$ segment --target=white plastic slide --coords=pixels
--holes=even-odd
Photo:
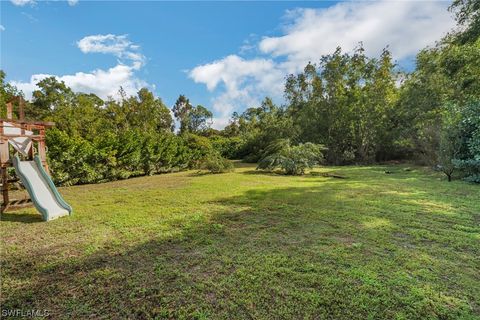
[[[16,172],[29,194],[36,208],[42,214],[44,221],[52,220],[62,216],[69,215],[72,213],[72,209],[64,200],[58,192],[50,177],[44,169],[39,157],[35,156],[34,161],[21,161],[17,154],[13,160]]]

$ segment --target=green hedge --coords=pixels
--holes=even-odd
[[[146,134],[133,130],[128,130],[116,135],[111,133],[98,137],[93,141],[88,141],[78,136],[70,136],[66,133],[55,128],[47,131],[47,141],[49,162],[53,179],[58,185],[69,185],[102,182],[128,178],[133,176],[148,175],[187,168],[192,165],[192,154],[199,151],[193,149],[195,142],[187,142],[181,137],[168,133]]]

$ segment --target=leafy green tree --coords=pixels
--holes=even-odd
[[[230,137],[236,137],[240,135],[240,130],[239,121],[240,117],[238,113],[234,111],[228,125],[223,129],[221,133],[223,136]]]
[[[477,0],[454,0],[449,9],[455,13],[456,19],[459,26],[459,30],[454,33],[455,38],[459,43],[464,44],[468,42],[475,41],[480,37],[480,2]]]
[[[212,121],[213,113],[206,108],[200,105],[194,107],[190,102],[184,95],[180,95],[172,109],[175,117],[180,124],[179,134],[183,134],[188,132],[195,134],[208,134]]]
[[[210,127],[213,114],[209,110],[199,104],[198,106],[192,108],[189,112],[187,117],[188,119],[187,121],[188,131],[192,133],[199,134],[206,132]]]
[[[46,78],[37,83],[38,90],[33,91],[32,95],[33,97],[33,102],[30,110],[26,111],[31,115],[32,118],[42,119],[50,115],[57,108],[74,105],[76,98],[74,93],[63,81],[59,81],[53,76]]]
[[[237,157],[240,157],[249,162],[257,162],[269,144],[278,139],[283,138],[293,138],[295,134],[291,116],[290,118],[284,109],[275,105],[271,99],[267,97],[263,101],[260,107],[256,108],[249,108],[240,115],[235,115],[237,118],[232,119],[230,128],[227,130],[232,130],[226,135],[233,137],[233,129],[244,143],[237,143],[239,149],[235,152]]]
[[[121,100],[110,100],[105,103],[105,113],[112,125],[111,130],[120,131],[132,129],[140,129],[145,132],[172,132],[174,127],[172,118],[169,110],[165,105],[160,98],[156,98],[148,89],[143,88],[137,92],[137,96],[127,97],[121,88],[120,93]]]
[[[104,101],[94,94],[89,94],[79,93],[72,99],[72,104],[60,104],[53,110],[51,110],[49,115],[45,117],[46,120],[50,120],[55,122],[57,128],[65,132],[71,136],[79,136],[91,141],[104,132],[109,124],[105,116]]]
[[[438,133],[439,137],[439,146],[436,151],[437,167],[446,175],[449,182],[452,180],[452,176],[455,170],[455,160],[460,154],[462,146],[462,139],[459,124],[460,124],[461,116],[457,106],[452,105],[445,108],[441,129]]]
[[[173,112],[175,117],[180,124],[180,128],[179,130],[180,134],[182,134],[186,132],[188,132],[190,117],[189,118],[190,111],[194,108],[187,97],[183,95],[180,95],[178,99],[176,101],[172,109]]]
[[[466,30],[463,23],[467,23],[467,16],[472,17],[479,14],[472,11],[475,7],[470,1],[455,1],[454,6],[459,9],[458,14],[466,16],[458,18],[461,23],[459,31],[442,39],[435,47],[422,50],[417,56],[417,68],[406,80],[402,85],[400,96],[396,109],[402,128],[401,137],[411,148],[414,153],[419,155],[429,163],[436,160],[431,155],[438,155],[445,146],[447,138],[437,134],[442,130],[445,122],[452,115],[443,111],[446,105],[455,105],[460,113],[466,108],[469,102],[480,99],[480,50],[480,39],[476,36],[469,36],[468,41],[459,40],[463,34],[461,30]]]
[[[394,105],[398,95],[396,85],[397,75],[389,50],[384,50],[379,59],[369,58],[365,55],[362,44],[351,54],[343,53],[339,47],[332,55],[323,56],[318,65],[309,63],[301,74],[289,76],[286,81],[285,92],[288,103],[287,112],[293,120],[295,129],[298,134],[298,139],[303,142],[324,143],[328,148],[326,155],[327,162],[337,164],[354,161],[359,162],[370,162],[385,157],[393,147],[396,137],[388,132],[394,125]]]
[[[137,97],[130,97],[122,102],[127,105],[128,110],[127,115],[127,120],[132,128],[139,128],[145,131],[156,131],[171,132],[173,128],[173,120],[168,109],[159,98],[155,98],[152,92],[145,88],[143,88],[137,93]]]

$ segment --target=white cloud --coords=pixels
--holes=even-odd
[[[0,31],[5,31],[5,27],[2,25],[0,25]]]
[[[32,75],[29,82],[20,82],[12,81],[12,84],[22,91],[30,98],[33,91],[37,89],[36,84],[43,79],[54,76],[60,81],[64,81],[67,86],[78,92],[93,93],[104,99],[110,96],[116,96],[121,85],[127,94],[131,95],[136,93],[139,89],[148,85],[146,82],[134,77],[133,71],[130,66],[122,65],[118,65],[106,70],[98,69],[88,73],[78,72],[72,75],[57,76],[46,74],[40,74]]]
[[[211,127],[215,129],[220,130],[224,129],[226,126],[230,124],[230,121],[231,115],[227,115],[229,116],[213,117],[212,119],[212,123]]]
[[[36,3],[36,1],[34,0],[11,0],[11,3],[17,6],[24,6],[28,4],[32,5]]]
[[[137,69],[141,68],[144,65],[145,57],[141,54],[138,51],[140,47],[132,43],[128,40],[127,35],[115,35],[111,34],[103,35],[97,35],[87,36],[78,41],[77,45],[83,53],[97,53],[112,54],[121,59],[126,59],[133,62],[133,67]]]
[[[308,61],[317,62],[322,55],[333,53],[337,46],[341,46],[344,51],[350,51],[363,42],[367,55],[378,56],[384,48],[388,46],[394,58],[400,60],[413,57],[420,49],[433,44],[454,27],[454,21],[447,10],[448,2],[404,1],[382,1],[380,2],[343,2],[324,9],[298,9],[287,11],[281,35],[265,37],[257,43],[261,56],[247,61],[236,55],[231,55],[219,60],[195,67],[188,74],[196,83],[203,83],[211,91],[217,88],[219,84],[224,84],[223,90],[217,90],[212,102],[216,111],[220,114],[222,119],[233,110],[241,111],[254,101],[259,101],[268,94],[279,102],[282,98],[284,76],[301,71]]]
[[[245,60],[236,55],[231,55],[219,60],[215,61],[211,63],[199,66],[190,71],[190,76],[196,83],[205,83],[207,87],[210,91],[216,88],[221,81],[228,89],[235,90],[248,78],[252,78],[260,82],[264,82],[265,78],[265,73],[267,73],[273,68],[275,63],[269,59],[260,59]]]
[[[196,67],[189,72],[189,77],[197,83],[204,83],[211,92],[221,85],[225,91],[212,100],[212,105],[214,110],[218,116],[214,118],[214,127],[220,128],[227,124],[230,116],[238,104],[249,106],[256,106],[259,102],[258,97],[265,94],[274,95],[282,94],[283,74],[276,67],[275,62],[269,59],[258,59],[246,60],[236,55],[231,55],[219,60],[207,64]]]
[[[262,52],[274,56],[287,56],[290,61],[306,62],[310,59],[317,59],[320,55],[332,53],[339,45],[345,51],[352,51],[360,41],[364,44],[367,54],[378,55],[388,45],[394,57],[399,60],[416,54],[418,50],[433,43],[454,27],[454,22],[447,10],[448,3],[444,2],[410,1],[384,1],[371,3],[365,2],[341,3],[329,8],[321,10],[315,9],[299,9],[287,12],[291,23],[285,27],[285,34],[278,37],[266,37],[259,43],[259,47]]]
[[[135,72],[143,66],[144,56],[137,51],[141,48],[134,45],[129,42],[126,36],[104,35],[97,35],[84,38],[77,43],[82,52],[87,53],[108,53],[122,59],[129,60],[130,64],[125,64],[119,61],[117,65],[106,70],[101,69],[97,69],[90,72],[77,72],[71,75],[64,75],[36,74],[31,76],[30,81],[26,82],[18,81],[12,81],[11,83],[24,92],[27,98],[30,99],[33,91],[37,89],[36,84],[43,79],[54,75],[60,81],[64,81],[73,91],[78,92],[93,93],[104,99],[111,97],[117,97],[119,88],[122,87],[128,95],[133,95],[143,87],[153,87],[144,81],[135,76]]]
[[[17,6],[24,6],[28,4],[33,5],[37,3],[37,1],[35,0],[10,0],[12,4],[16,5]],[[67,1],[70,6],[74,6],[77,4],[79,0],[67,0]]]
[[[131,44],[131,42],[127,39],[126,35],[117,36],[112,34],[103,35],[95,35],[87,36],[78,41],[77,44],[80,50],[84,53],[90,53],[94,52],[99,53],[111,53],[120,56],[124,51],[128,49]]]

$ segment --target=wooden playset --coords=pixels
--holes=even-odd
[[[10,151],[14,151],[22,155],[22,157],[32,161],[37,154],[40,159],[41,163],[46,172],[49,173],[46,155],[45,134],[46,129],[55,125],[53,122],[33,121],[29,121],[25,120],[24,101],[22,97],[16,97],[7,102],[7,112],[6,119],[0,118],[0,156],[1,186],[3,201],[1,207],[1,213],[10,210],[22,208],[32,205],[32,199],[26,197],[22,199],[10,199],[10,191],[12,188],[12,184],[19,184],[20,180],[18,177],[14,178],[9,175],[9,168],[13,167],[13,163]],[[14,103],[18,104],[18,119],[14,119],[14,115],[13,111]]]

